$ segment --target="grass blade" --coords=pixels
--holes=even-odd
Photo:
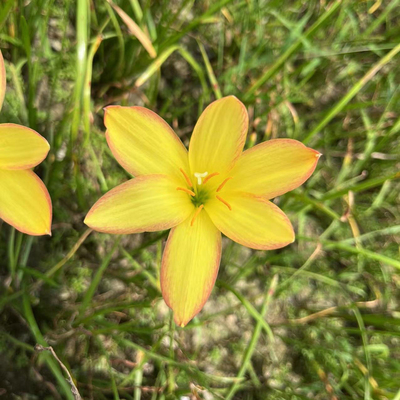
[[[303,141],[306,144],[310,142],[314,136],[322,130],[337,114],[343,110],[343,109],[356,95],[380,70],[384,66],[393,59],[393,58],[400,50],[400,44],[399,44],[377,62],[373,67],[369,69],[367,73],[354,85],[351,88],[347,93],[330,111],[311,132],[307,135]]]
[[[277,73],[287,60],[290,57],[303,45],[304,40],[312,36],[334,13],[338,9],[341,4],[341,0],[334,1],[330,6],[311,27],[290,46],[276,61],[261,77],[257,79],[255,83],[248,89],[244,96],[244,100],[248,100],[259,88]]]

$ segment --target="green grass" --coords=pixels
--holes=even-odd
[[[399,175],[400,89],[400,1],[344,1],[182,1],[114,0],[150,39],[156,56],[134,36],[113,6],[105,1],[4,0],[0,12],[0,44],[6,63],[8,88],[0,121],[23,124],[39,131],[51,143],[51,154],[36,170],[48,186],[54,206],[53,237],[28,238],[0,221],[0,392],[5,389],[5,398],[73,399],[63,372],[48,352],[35,354],[34,344],[51,345],[72,374],[83,399],[212,399],[400,399],[400,315],[399,311],[400,227]],[[216,287],[202,312],[184,329],[176,327],[160,293],[158,283],[161,255],[167,232],[117,236],[91,232],[82,222],[90,207],[103,193],[129,178],[112,156],[104,137],[103,107],[110,104],[143,105],[157,112],[171,124],[187,146],[197,118],[209,101],[232,93],[245,102],[251,116],[247,147],[272,138],[295,138],[323,153],[316,171],[304,186],[277,199],[277,203],[289,216],[296,230],[296,242],[281,250],[265,252],[248,250],[224,238],[223,257]]]

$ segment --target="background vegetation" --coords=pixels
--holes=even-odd
[[[115,4],[100,0],[2,0],[0,12],[0,43],[6,62],[8,88],[0,121],[21,123],[39,131],[51,144],[51,153],[37,171],[49,187],[54,206],[53,237],[28,238],[2,222],[0,233],[0,397],[6,399],[74,399],[65,376],[50,352],[34,352],[34,344],[51,345],[72,374],[83,399],[400,399],[400,353],[399,268],[400,221],[399,182],[400,126],[399,101],[400,1],[253,0],[183,1],[115,0]],[[304,186],[276,200],[294,223],[297,242],[279,251],[254,252],[225,239],[223,257],[217,284],[204,310],[184,329],[176,328],[160,294],[158,280],[161,254],[167,232],[119,237],[92,232],[82,223],[85,214],[102,193],[130,178],[110,154],[104,135],[103,107],[110,104],[143,105],[157,112],[170,123],[186,145],[201,110],[217,96],[234,94],[248,106],[251,122],[247,147],[272,138],[295,138],[324,153],[314,175]]]

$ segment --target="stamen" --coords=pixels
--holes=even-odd
[[[228,202],[227,202],[219,196],[218,195],[215,197],[225,205],[226,205],[231,212],[232,208]]]
[[[196,218],[199,214],[203,208],[204,207],[203,203],[196,211],[191,221],[191,225],[192,227]]]
[[[208,172],[200,173],[195,172],[194,175],[196,177],[198,181],[198,185],[201,185],[202,183],[202,178],[205,178],[208,174]]]
[[[192,183],[190,179],[187,174],[186,174],[182,168],[180,168],[180,172],[183,174],[186,181],[190,187],[193,187]]]
[[[229,177],[225,179],[219,186],[216,191],[217,192],[219,192],[225,185],[229,180],[233,178],[234,177]]]
[[[185,192],[192,196],[195,196],[195,193],[189,189],[180,187],[177,187],[176,190],[180,190]]]
[[[204,184],[209,181],[212,177],[219,175],[219,173],[217,172],[215,172],[209,175],[204,179],[203,184]]]

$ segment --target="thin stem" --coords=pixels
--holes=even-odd
[[[10,273],[13,280],[14,280],[15,274],[15,252],[14,248],[15,238],[15,230],[12,226],[11,229],[8,244],[8,261]]]

